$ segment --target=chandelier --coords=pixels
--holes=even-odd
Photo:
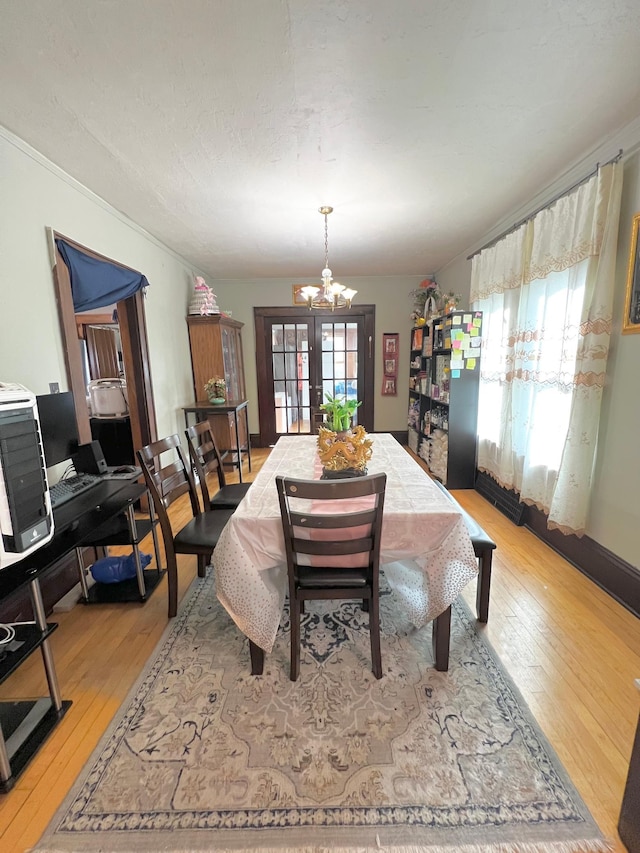
[[[321,206],[318,211],[324,216],[325,250],[325,267],[322,272],[322,287],[310,285],[301,288],[301,292],[305,298],[309,309],[327,309],[332,310],[336,308],[351,307],[351,301],[358,292],[333,281],[332,272],[328,264],[328,216],[334,209],[330,206]]]

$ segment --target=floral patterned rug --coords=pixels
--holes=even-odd
[[[56,851],[297,851],[388,851],[392,853],[431,851],[598,851],[610,849],[519,695],[462,602],[454,605],[450,671],[442,674],[433,669],[430,629],[414,630],[385,587],[381,605],[383,678],[377,682],[370,670],[368,618],[357,603],[309,602],[303,620],[303,649],[300,680],[289,681],[288,625],[285,614],[275,650],[267,657],[264,676],[250,676],[248,644],[216,600],[212,574],[197,581],[82,775],[35,849],[41,853]]]

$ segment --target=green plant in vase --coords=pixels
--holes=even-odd
[[[204,385],[204,389],[210,402],[215,403],[223,403],[226,399],[226,380],[222,377],[217,376],[208,380]]]
[[[345,432],[351,429],[352,419],[356,409],[361,405],[361,401],[353,400],[348,400],[344,397],[335,397],[325,392],[326,402],[320,405],[320,410],[326,413],[325,427],[332,430],[337,433]]]

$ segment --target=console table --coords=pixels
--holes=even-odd
[[[243,400],[228,400],[220,404],[216,404],[205,401],[198,401],[191,405],[183,408],[185,415],[185,426],[189,427],[189,414],[195,414],[196,421],[214,418],[223,415],[228,418],[232,416],[234,421],[235,447],[229,450],[225,448],[218,448],[223,459],[230,452],[232,453],[232,460],[230,464],[239,469],[239,481],[243,483],[242,454],[246,450],[249,472],[251,472],[251,452],[248,417],[248,400]],[[239,425],[239,413],[244,415],[244,421],[246,440],[246,444],[243,448]]]
[[[22,771],[72,704],[61,699],[49,638],[57,627],[57,623],[47,623],[40,588],[40,580],[59,559],[86,543],[97,530],[114,518],[127,512],[127,508],[147,491],[145,485],[105,479],[91,490],[72,499],[54,510],[55,533],[51,541],[22,560],[0,569],[0,601],[8,598],[26,587],[30,590],[34,621],[15,624],[15,639],[0,647],[0,684],[9,678],[32,653],[40,648],[49,689],[49,696],[25,701],[0,701],[0,793],[9,791]]]

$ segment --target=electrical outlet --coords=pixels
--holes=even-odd
[[[50,382],[49,385],[49,389],[50,393],[54,394],[55,393],[59,393],[60,389],[59,388],[59,383],[55,382]]]

